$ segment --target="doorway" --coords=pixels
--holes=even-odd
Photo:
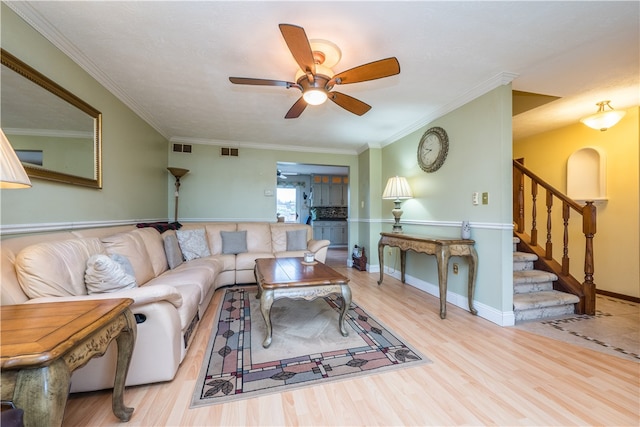
[[[284,187],[278,186],[276,194],[277,212],[277,217],[285,217],[284,222],[298,222],[299,213],[298,202],[298,188],[294,187]]]
[[[348,208],[349,194],[349,166],[303,164],[299,163],[277,162],[277,208],[280,215],[285,216],[285,221],[310,224],[314,230],[314,239],[326,239],[331,240],[331,247],[348,247],[349,237]],[[293,201],[294,195],[293,189],[295,189],[295,202]],[[295,205],[295,213],[292,211]]]

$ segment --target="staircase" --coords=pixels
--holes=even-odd
[[[575,309],[574,304],[579,303],[580,299],[575,295],[559,291],[553,290],[553,284],[558,278],[555,274],[544,271],[534,269],[534,262],[539,258],[535,254],[517,251],[517,245],[520,241],[518,237],[513,237],[513,274],[514,292],[513,301],[515,320],[517,322],[561,316],[568,314],[573,314]]]

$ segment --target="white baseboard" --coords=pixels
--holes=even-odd
[[[515,323],[515,317],[513,311],[507,312],[502,312],[495,308],[474,300],[474,307],[477,311],[477,315],[500,326],[513,326]],[[428,282],[410,275],[405,274],[405,283],[431,295],[439,298],[439,286]],[[466,311],[469,311],[467,295],[462,295],[451,291],[447,291],[447,303],[454,305]],[[401,273],[399,270],[391,269],[385,266],[385,273],[401,281]],[[377,272],[379,272],[379,267],[377,267]]]

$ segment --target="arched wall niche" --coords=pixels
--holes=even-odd
[[[567,162],[567,195],[571,198],[579,202],[591,201],[598,202],[607,200],[606,187],[606,155],[602,149],[595,147],[586,147],[573,152]]]

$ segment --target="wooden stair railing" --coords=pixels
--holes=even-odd
[[[553,286],[559,290],[577,295],[581,300],[576,306],[577,314],[595,315],[596,284],[593,282],[594,266],[593,239],[596,232],[596,208],[591,200],[582,206],[547,183],[527,168],[519,160],[513,160],[513,215],[515,226],[514,234],[521,239],[519,250],[534,253],[539,256],[534,268],[551,272],[558,276],[558,280]],[[569,223],[571,209],[582,216],[582,231],[585,237],[584,280],[581,284],[569,271],[570,262],[569,253]],[[557,262],[553,257],[552,228],[552,209],[555,198],[562,203],[563,235],[563,247],[561,261]],[[543,249],[538,243],[537,214],[537,200],[539,187],[546,189],[545,204],[547,213],[546,226],[546,241]],[[530,236],[525,233],[525,177],[530,179],[531,204],[531,225]]]

